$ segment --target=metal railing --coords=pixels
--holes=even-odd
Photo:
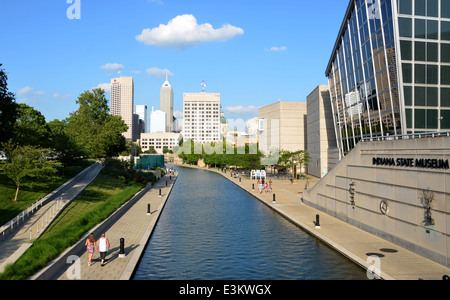
[[[450,136],[450,131],[443,131],[441,132],[426,132],[410,134],[398,135],[389,135],[385,136],[373,137],[364,138],[360,141],[365,142],[381,141],[392,140],[396,140],[413,139],[432,138],[445,136],[448,137]]]
[[[58,198],[60,199],[54,200],[53,204],[46,210],[42,213],[42,214],[34,223],[30,225],[26,231],[28,231],[30,236],[30,242],[33,238],[33,225],[35,228],[35,233],[39,236],[53,220],[55,216],[59,215],[58,214],[65,205],[63,203],[62,197]]]
[[[2,240],[6,240],[6,235],[9,230],[10,234],[14,233],[15,228],[19,228],[20,222],[24,223],[26,219],[30,218],[31,216],[43,206],[44,198],[42,197],[38,200],[34,202],[30,205],[30,206],[20,213],[15,217],[1,227],[0,232],[1,237],[2,235]]]

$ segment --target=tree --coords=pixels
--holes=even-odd
[[[82,156],[82,153],[78,146],[73,139],[66,133],[68,125],[68,119],[60,120],[56,119],[48,123],[49,128],[51,133],[52,147],[58,159],[62,164],[64,166],[70,165],[72,163],[78,158]]]
[[[15,95],[8,91],[7,84],[7,76],[3,69],[0,69],[0,144],[5,143],[14,136],[13,132],[13,128],[16,121],[17,111],[17,105],[15,101]],[[0,63],[0,68],[2,65]]]
[[[49,127],[43,115],[32,107],[22,103],[17,105],[17,119],[14,128],[14,136],[13,138],[14,142],[20,145],[27,145],[45,148],[51,146],[51,132]]]
[[[86,156],[93,158],[109,157],[117,155],[126,149],[126,140],[122,133],[126,132],[128,127],[121,117],[110,115],[109,112],[108,100],[106,99],[104,90],[98,88],[91,91],[86,91],[79,96],[76,103],[80,105],[78,110],[70,116],[67,126],[67,133],[69,137],[74,139],[75,142],[80,148]]]
[[[299,171],[300,175],[301,173],[302,168],[307,166],[310,159],[309,153],[307,151],[303,150],[299,150],[294,152],[286,150],[280,150],[278,165],[280,165],[286,168],[293,168],[294,166],[294,160],[296,167],[298,164],[300,172]]]
[[[51,183],[59,178],[57,169],[61,164],[48,158],[51,152],[49,149],[42,149],[32,146],[17,146],[10,141],[2,145],[5,150],[7,160],[2,167],[4,174],[15,182],[16,186],[16,190],[14,202],[18,202],[18,195],[21,187],[27,187],[31,188],[38,187],[47,187]]]

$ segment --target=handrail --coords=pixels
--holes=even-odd
[[[450,136],[450,131],[442,131],[440,132],[425,132],[410,134],[395,135],[391,135],[375,137],[370,137],[362,138],[361,141],[364,142],[381,141],[390,140],[409,139],[424,138],[446,136]]]
[[[1,235],[3,240],[5,239],[5,235],[8,229],[10,229],[11,234],[12,233],[14,229],[14,224],[19,225],[20,223],[20,219],[25,220],[25,218],[28,218],[35,212],[39,210],[37,209],[43,206],[44,197],[40,197],[39,199],[34,202],[24,210],[1,227],[0,232]]]

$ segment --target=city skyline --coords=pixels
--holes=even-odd
[[[4,1],[1,5],[0,24],[9,29],[4,35],[4,41],[11,46],[4,48],[1,62],[8,76],[8,87],[16,96],[17,102],[27,104],[42,112],[48,121],[55,119],[63,119],[76,110],[76,100],[81,93],[92,88],[101,87],[107,91],[106,97],[110,99],[109,83],[112,78],[123,76],[132,76],[135,82],[135,105],[158,106],[160,89],[167,73],[174,90],[174,112],[180,114],[182,110],[183,93],[196,93],[202,91],[202,80],[206,81],[206,93],[222,93],[224,111],[228,118],[245,119],[257,115],[257,108],[280,100],[305,102],[308,94],[317,84],[328,82],[323,71],[335,38],[336,30],[328,30],[338,26],[343,18],[335,11],[346,11],[347,1],[326,1],[320,11],[316,8],[317,4],[304,1],[246,2],[229,1],[220,3],[138,0],[132,3],[121,1],[103,1],[89,2],[80,0],[79,17],[72,5],[62,1]],[[184,26],[193,29],[182,36],[176,34],[167,39],[163,39],[164,29],[178,29]],[[311,24],[316,25],[317,31],[310,31]],[[203,29],[207,32],[203,35],[197,34]]]

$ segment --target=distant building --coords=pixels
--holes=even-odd
[[[161,111],[159,110],[155,111],[152,109],[150,120],[151,124],[150,133],[154,133],[161,132],[165,133],[167,126],[166,128],[167,121],[166,123],[167,116],[166,112]]]
[[[306,150],[306,119],[307,111],[306,102],[283,102],[281,101],[258,109],[259,126],[259,148],[263,153],[268,154],[273,150],[284,150],[291,151]]]
[[[147,130],[148,123],[147,110],[147,106],[145,105],[136,105],[135,109],[135,113],[139,116],[139,120],[138,125],[140,128],[139,133],[145,133]]]
[[[174,95],[172,87],[169,82],[167,77],[166,75],[166,80],[163,85],[160,92],[160,109],[161,111],[166,113],[166,123],[164,132],[172,132],[173,120],[173,95]]]
[[[183,136],[185,141],[190,139],[197,143],[209,143],[222,140],[221,129],[220,102],[220,94],[216,93],[185,93],[183,96]]]
[[[179,145],[180,133],[174,133],[158,132],[156,133],[142,133],[140,137],[141,147],[143,152],[150,150],[151,148],[155,149],[158,154],[162,154],[165,147],[169,150],[173,150],[177,146]]]
[[[120,116],[128,127],[128,131],[123,134],[128,141],[135,140],[133,135],[133,130],[135,130],[133,122],[134,98],[134,85],[132,77],[120,77],[118,78],[113,78],[111,81],[111,90],[110,111],[112,115]]]

